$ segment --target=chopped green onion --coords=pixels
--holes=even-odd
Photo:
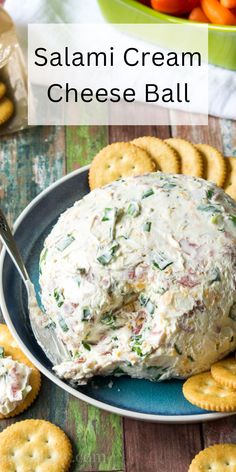
[[[152,224],[151,222],[146,222],[143,227],[143,230],[146,232],[150,232]]]
[[[177,344],[174,344],[174,347],[176,351],[179,355],[182,355],[182,351],[180,349]]]
[[[57,242],[56,247],[58,250],[62,252],[63,251],[76,239],[71,235],[67,235],[67,237],[62,239],[61,240]]]
[[[201,211],[208,212],[217,213],[221,213],[221,210],[216,206],[209,204],[202,204],[198,206],[197,209]]]
[[[141,293],[140,293],[139,297],[139,301],[141,306],[146,306],[147,302],[148,304],[149,299],[143,292]]]
[[[175,184],[171,182],[166,182],[162,187],[163,189],[170,190],[175,187],[176,187],[176,184]]]
[[[59,324],[61,328],[64,332],[67,332],[69,329],[64,319],[65,318],[60,317],[58,321],[59,321]]]
[[[154,194],[154,192],[152,188],[151,188],[147,190],[143,193],[142,198],[143,199],[144,199]]]
[[[107,326],[114,327],[115,327],[116,317],[115,315],[112,315],[112,313],[106,313],[101,319],[101,323]]]
[[[92,317],[92,313],[90,309],[88,308],[90,307],[83,307],[82,310],[82,321],[87,321],[91,319]]]
[[[162,270],[166,269],[169,265],[173,264],[173,260],[172,262],[168,257],[164,255],[165,254],[161,252],[156,254],[152,262],[154,267],[160,270]]]
[[[55,288],[54,291],[54,297],[57,303],[57,305],[59,308],[63,305],[64,301],[64,296],[62,292],[57,288]]]
[[[4,356],[4,347],[0,346],[0,358],[3,358]]]
[[[47,329],[55,329],[56,327],[56,323],[52,320],[50,319],[46,326],[44,327]]]
[[[82,344],[85,349],[89,351],[91,350],[91,348],[90,344],[84,341],[82,341]]]
[[[114,241],[107,247],[107,249],[104,253],[97,257],[98,262],[99,262],[103,265],[108,265],[111,261],[115,255],[120,246],[118,242]]]
[[[113,217],[114,219],[114,208],[105,208],[104,210],[104,214],[102,218],[102,221],[108,221],[112,219]]]
[[[206,194],[207,198],[207,199],[211,199],[214,194],[214,191],[209,189]]]
[[[140,214],[141,209],[139,203],[134,201],[131,201],[127,209],[127,214],[131,216],[136,217]]]

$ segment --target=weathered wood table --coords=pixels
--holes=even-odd
[[[169,425],[153,424],[122,418],[99,410],[75,399],[51,383],[48,379],[44,378],[40,395],[32,407],[16,419],[0,422],[0,430],[15,421],[31,417],[47,419],[61,426],[68,434],[74,444],[74,459],[73,472],[104,471],[151,472],[187,472],[189,463],[195,454],[205,446],[219,442],[236,442],[236,416],[209,423],[189,425]],[[28,129],[0,140],[0,192],[1,206],[12,223],[28,202],[46,187],[64,174],[90,162],[98,150],[109,142],[127,140],[144,135],[152,135],[160,137],[179,136],[197,143],[204,142],[214,145],[228,155],[236,155],[236,122],[209,118],[209,127],[166,127],[94,127],[40,127]]]

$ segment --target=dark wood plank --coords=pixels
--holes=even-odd
[[[189,470],[187,469],[192,459],[201,448],[201,442],[198,425],[168,425],[149,423],[144,423],[127,419],[125,421],[125,444],[126,466],[126,472],[169,472],[173,470],[180,472]]]

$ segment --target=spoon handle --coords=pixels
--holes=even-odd
[[[11,231],[6,219],[3,213],[0,208],[0,239],[6,248],[7,251],[12,259],[24,282],[26,282],[29,278],[23,261],[17,247]]]

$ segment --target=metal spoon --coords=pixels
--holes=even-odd
[[[70,359],[69,353],[65,345],[57,337],[55,329],[51,329],[50,327],[46,328],[42,322],[45,316],[39,307],[36,298],[34,286],[29,277],[23,261],[6,219],[1,210],[0,211],[0,238],[17,269],[26,287],[28,296],[29,310],[29,318],[34,335],[38,343],[42,348],[48,357],[54,365],[59,364],[64,361]]]

